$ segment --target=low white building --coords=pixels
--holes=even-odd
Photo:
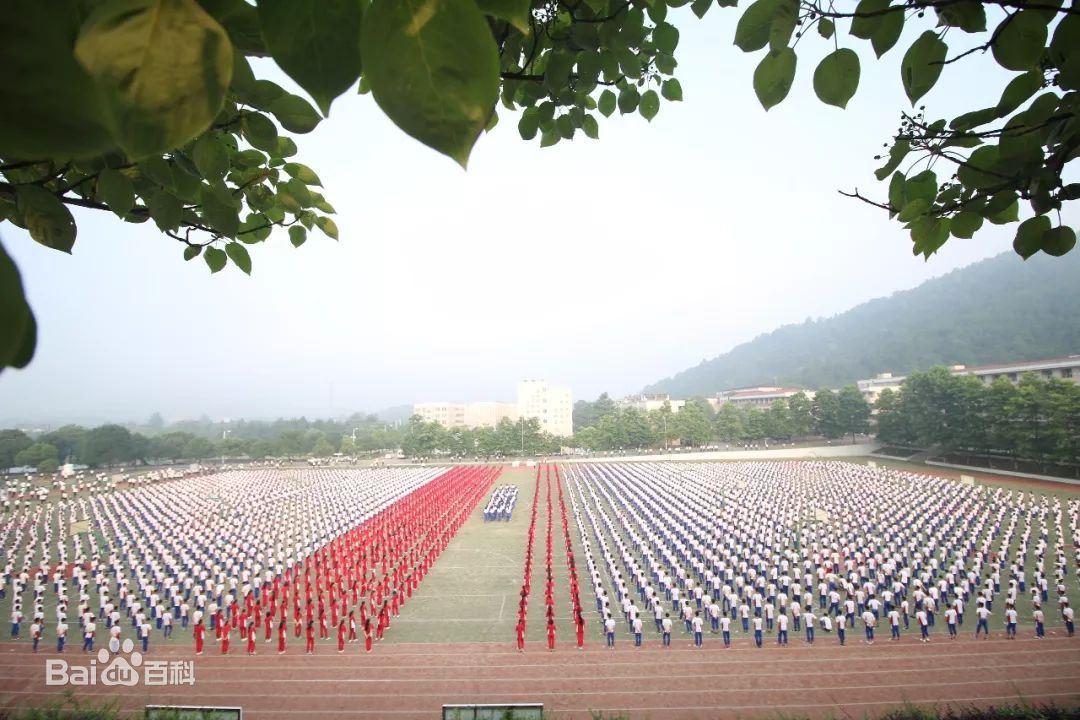
[[[764,409],[770,407],[775,400],[786,400],[799,393],[804,393],[808,399],[813,399],[815,392],[795,387],[759,386],[721,391],[707,401],[716,410],[728,403],[740,408],[744,407]]]
[[[665,404],[669,406],[672,413],[676,413],[686,404],[686,400],[672,400],[668,394],[646,394],[632,395],[615,402],[619,406],[625,408],[631,407],[646,413],[663,408]]]

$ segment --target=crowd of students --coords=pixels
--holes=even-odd
[[[484,522],[497,521],[511,521],[519,490],[516,485],[503,485],[496,488],[483,510],[483,516]]]
[[[760,648],[767,633],[786,646],[791,633],[802,633],[810,645],[821,639],[820,631],[842,645],[857,628],[868,645],[884,636],[895,642],[914,631],[923,643],[941,635],[955,640],[963,630],[965,615],[975,617],[973,637],[986,638],[993,631],[1014,639],[1021,624],[1033,638],[1043,638],[1051,611],[1069,636],[1074,635],[1074,612],[1067,595],[1066,580],[1080,559],[1080,498],[1063,502],[1059,497],[973,485],[927,475],[873,468],[852,463],[795,461],[771,463],[573,465],[567,471],[571,504],[607,645],[613,645],[619,625],[640,646],[647,626],[668,647],[678,625],[693,646],[703,647],[706,626],[729,648],[733,632],[745,634]]]
[[[285,652],[291,633],[310,653],[335,630],[339,653],[363,631],[367,651],[384,634],[445,547],[494,482],[498,469],[474,467],[450,469],[238,471],[160,483],[132,490],[42,504],[4,517],[0,538],[4,564],[0,598],[11,597],[11,636],[21,637],[28,608],[31,622],[28,635],[35,651],[52,628],[57,651],[63,652],[69,632],[78,634],[84,651],[92,651],[99,635],[107,635],[114,653],[126,632],[134,633],[148,651],[151,637],[169,637],[177,625],[191,633],[199,654],[211,634],[223,654],[229,652],[234,631],[248,653],[254,654],[259,633],[268,644],[277,632],[277,652]],[[90,531],[72,532],[82,524]]]

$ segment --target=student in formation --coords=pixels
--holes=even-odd
[[[864,624],[865,644],[874,644],[874,633],[876,622],[876,620],[873,615],[868,609],[862,613],[862,619]]]
[[[1074,609],[1069,606],[1068,601],[1065,601],[1061,610],[1068,637],[1072,637],[1075,631],[1074,622]]]
[[[57,650],[58,653],[63,653],[66,640],[66,636],[68,629],[67,623],[62,619],[58,621],[56,628]]]
[[[32,642],[32,649],[34,653],[38,652],[38,648],[41,636],[42,625],[36,620],[30,625],[30,631]]]
[[[725,648],[730,648],[731,644],[731,634],[730,630],[731,626],[731,619],[728,615],[724,615],[720,620],[721,632],[724,645]]]
[[[1036,603],[1035,602],[1033,612],[1033,620],[1035,624],[1035,634],[1037,639],[1043,639],[1045,636],[1045,630],[1044,623],[1045,617],[1040,604]]]
[[[247,622],[246,643],[246,651],[249,656],[256,654],[256,642],[257,628],[253,618],[248,618]]]
[[[673,625],[670,617],[670,613],[665,613],[662,623],[662,644],[665,648],[670,647],[671,641],[671,633]]]
[[[575,614],[576,646],[579,651],[583,649],[585,634],[585,621],[579,606]],[[640,616],[636,619],[640,620]]]
[[[519,653],[524,653],[525,637],[525,624],[523,619],[519,617],[519,619],[515,628],[516,640],[516,646]]]
[[[634,640],[635,647],[641,647],[642,641],[642,621],[640,616],[634,618],[633,624]]]
[[[924,643],[929,642],[929,620],[927,611],[923,608],[917,611],[916,616],[920,630],[920,641]]]
[[[143,624],[139,627],[139,634],[142,644],[142,650],[144,654],[148,652],[150,634],[152,626],[150,624],[148,620],[144,620]]]
[[[889,611],[887,615],[890,625],[891,634],[890,641],[900,641],[900,612],[894,608]]]
[[[288,627],[287,620],[281,619],[278,625],[278,654],[284,654],[286,650],[286,646],[288,633]]]
[[[1012,603],[1007,603],[1005,612],[1006,628],[1006,634],[1008,640],[1016,640],[1016,633],[1018,617],[1018,613]]]
[[[204,627],[201,617],[195,621],[194,627],[195,653],[197,656],[202,654],[205,640],[205,625]]]
[[[363,624],[363,629],[365,637],[365,653],[371,653],[373,641],[372,634],[371,621],[368,617]]]
[[[777,644],[781,646],[786,646],[788,643],[788,618],[786,614],[780,614],[777,619],[777,625],[778,629],[777,634]]]
[[[311,655],[314,654],[315,648],[315,625],[314,620],[307,621],[306,636],[305,654]]]
[[[96,626],[93,615],[89,615],[89,620],[85,623],[83,632],[84,637],[83,652],[93,652],[93,647],[96,630]]]
[[[231,638],[232,625],[228,622],[224,622],[219,625],[220,633],[221,650],[222,654],[228,654]]]
[[[836,617],[836,622],[838,641],[841,646],[845,645],[847,616],[843,614],[838,614]]]
[[[806,644],[813,645],[815,637],[815,624],[816,616],[812,610],[812,606],[809,606],[807,610],[803,615],[805,623]]]
[[[695,612],[692,622],[692,625],[694,637],[694,646],[700,649],[703,645],[703,628],[704,622],[701,616],[700,612]]]
[[[347,634],[346,625],[346,618],[342,617],[339,622],[337,630],[337,638],[338,652],[343,654],[345,646]]]
[[[547,638],[549,653],[555,649],[556,635],[556,627],[553,617],[549,617],[547,623]],[[612,631],[609,635],[609,646],[613,647],[614,643],[614,634]],[[614,625],[614,621],[609,617],[609,621]]]
[[[988,639],[989,635],[988,620],[992,613],[988,607],[980,600],[976,610],[977,624],[975,635],[977,640],[980,636],[981,631],[985,631],[985,638]]]
[[[758,617],[754,617],[753,620],[755,645],[759,648],[761,648],[763,644],[762,630],[763,622],[762,618]]]

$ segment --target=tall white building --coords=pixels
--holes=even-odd
[[[544,380],[520,380],[517,391],[517,408],[520,418],[537,418],[540,422],[541,430],[557,436],[569,436],[573,434],[573,407],[571,391],[567,388],[551,385]]]

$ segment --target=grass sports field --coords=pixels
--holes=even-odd
[[[587,626],[585,650],[575,651],[557,491],[553,482],[553,572],[558,634],[556,651],[547,653],[542,620],[546,509],[546,483],[540,485],[525,654],[514,651],[514,631],[537,468],[506,468],[473,510],[372,654],[353,644],[340,656],[332,640],[320,642],[314,657],[294,652],[278,655],[260,641],[256,657],[245,657],[238,645],[224,658],[212,643],[206,655],[194,659],[190,633],[178,628],[171,642],[155,641],[147,660],[195,661],[195,683],[191,686],[74,688],[74,697],[91,704],[117,699],[120,709],[138,714],[145,704],[243,706],[246,718],[437,718],[444,703],[544,703],[545,717],[570,720],[592,717],[593,712],[636,720],[655,718],[868,717],[908,703],[926,706],[981,706],[1040,700],[1067,706],[1080,704],[1080,637],[1066,638],[1056,611],[1047,613],[1048,638],[1037,642],[1025,624],[1018,641],[1006,641],[997,622],[992,640],[974,641],[966,624],[960,640],[947,642],[939,626],[933,643],[925,645],[908,635],[899,643],[862,646],[853,632],[845,648],[828,636],[809,648],[793,633],[791,647],[778,648],[771,633],[760,650],[740,631],[728,651],[708,632],[703,650],[691,648],[681,623],[676,623],[674,645],[665,651],[647,626],[645,647],[635,649],[621,622],[616,650],[604,649],[576,524],[569,518]],[[58,657],[46,643],[35,658],[25,639],[0,643],[0,709],[38,706],[61,697],[67,689],[44,686],[44,662]],[[495,486],[515,484],[520,492],[511,522],[483,522],[482,509]],[[64,657],[73,664],[90,661],[73,647]],[[1069,573],[1068,596],[1080,598],[1073,571]],[[1064,487],[1052,493],[1066,499],[1080,495]],[[1024,487],[1023,480],[1002,479],[1008,487]],[[610,514],[615,510],[605,499],[596,507]],[[0,603],[0,610],[10,612],[10,598]],[[564,473],[563,491],[571,493]]]

